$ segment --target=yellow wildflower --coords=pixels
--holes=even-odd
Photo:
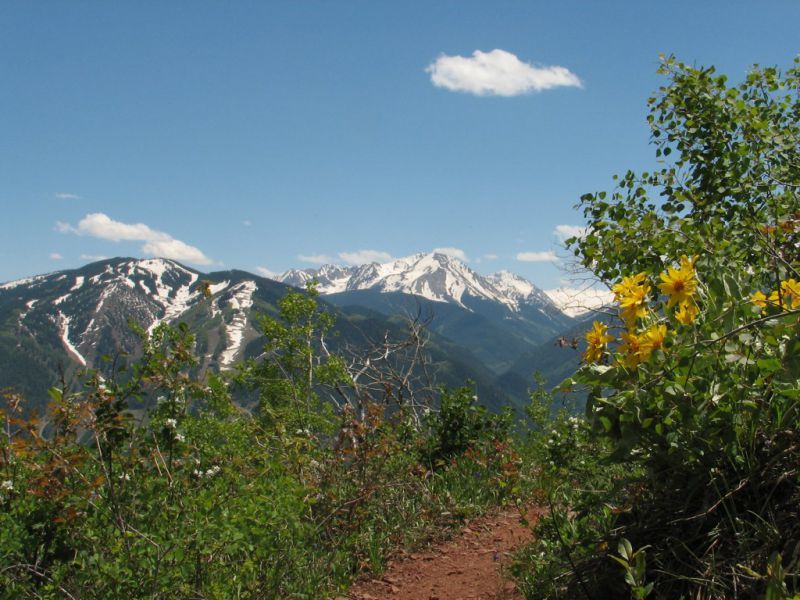
[[[619,351],[622,353],[623,357],[620,362],[626,366],[632,368],[636,367],[643,360],[640,353],[641,347],[641,337],[634,332],[625,332],[621,334],[622,342],[619,347]]]
[[[667,331],[666,325],[662,324],[660,325],[654,325],[642,334],[640,341],[640,350],[639,352],[642,360],[648,360],[653,351],[662,348],[666,337]]]
[[[602,357],[608,343],[614,339],[613,336],[607,334],[607,327],[605,324],[595,321],[591,330],[586,335],[586,339],[588,343],[587,349],[583,355],[584,360],[588,363],[598,362]]]
[[[780,290],[772,291],[768,297],[760,290],[756,291],[751,298],[751,302],[761,310],[768,306],[774,306],[783,309],[792,309],[800,308],[800,282],[792,278],[780,282]]]
[[[777,291],[773,291],[767,299],[769,304],[773,306],[776,306],[780,308],[784,308],[784,300],[781,294]]]
[[[751,298],[751,302],[760,309],[764,309],[770,301],[764,293],[760,289],[753,294]]]
[[[681,303],[675,314],[675,318],[681,323],[685,325],[691,325],[695,320],[699,314],[699,310],[696,304],[693,300],[688,300]]]
[[[682,303],[689,300],[694,296],[698,284],[694,267],[694,258],[690,259],[683,255],[680,259],[680,268],[669,267],[667,271],[659,276],[664,283],[659,284],[659,289],[665,294],[669,296],[668,305],[668,309],[677,303]]]
[[[793,309],[800,307],[800,284],[795,279],[791,278],[781,282],[780,287],[784,303],[788,308]]]
[[[624,277],[622,281],[614,286],[613,290],[616,300],[619,304],[621,309],[621,315],[629,327],[639,318],[644,317],[647,312],[647,298],[651,290],[651,286],[646,280],[646,273],[643,272],[633,276]]]

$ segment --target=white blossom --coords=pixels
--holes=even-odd
[[[4,480],[1,485],[0,483],[0,488],[4,491],[11,491],[14,489],[13,486],[13,482],[10,480]]]

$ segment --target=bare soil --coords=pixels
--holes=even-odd
[[[469,521],[453,538],[423,551],[399,556],[397,560],[390,562],[382,577],[358,583],[350,590],[349,600],[517,600],[522,598],[513,582],[504,576],[511,552],[531,540],[531,526],[541,513],[538,509],[530,509],[526,515],[529,525],[521,523],[519,508],[507,508],[498,512]]]

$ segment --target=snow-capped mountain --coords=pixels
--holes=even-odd
[[[470,297],[497,303],[517,312],[524,305],[538,306],[550,312],[559,309],[546,294],[532,283],[517,275],[504,271],[487,276],[480,275],[456,258],[441,253],[421,253],[385,263],[373,263],[357,266],[347,267],[324,265],[318,269],[290,270],[275,278],[281,282],[300,287],[313,280],[318,282],[318,291],[324,295],[370,289],[386,293],[397,292],[415,295],[436,302],[450,302],[467,309],[466,298]]]
[[[199,371],[229,369],[237,360],[262,354],[264,341],[258,326],[258,315],[275,315],[279,301],[292,289],[288,285],[241,271],[228,271],[204,274],[171,260],[115,258],[73,269],[0,284],[0,389],[12,388],[31,400],[29,407],[44,407],[49,386],[58,385],[62,374],[76,385],[80,382],[73,377],[80,367],[98,368],[106,376],[126,360],[125,355],[138,356],[142,342],[130,327],[131,320],[150,332],[161,322],[184,322],[195,336]],[[429,354],[436,365],[437,381],[450,386],[461,385],[468,378],[480,383],[483,399],[496,407],[509,400],[496,374],[469,348],[430,331]],[[336,334],[327,341],[332,352],[338,347],[358,352],[358,348],[370,348],[375,340],[402,339],[406,332],[402,322],[362,304],[352,303],[337,308],[325,302],[325,309],[336,315]],[[332,280],[342,276],[333,267],[326,272]],[[442,304],[461,313],[471,313],[453,304]]]
[[[161,322],[185,322],[195,335],[201,370],[227,370],[240,359],[260,355],[263,345],[258,326],[257,314],[275,314],[279,300],[294,286],[316,280],[329,310],[337,314],[337,335],[330,343],[356,348],[382,338],[388,330],[402,336],[402,316],[418,316],[427,322],[439,375],[448,385],[460,385],[467,378],[491,383],[483,387],[525,399],[525,361],[514,378],[519,385],[511,388],[504,374],[532,350],[576,325],[577,321],[560,311],[550,298],[529,281],[506,271],[483,277],[454,257],[430,252],[388,262],[346,267],[327,265],[319,269],[291,270],[273,280],[236,270],[204,274],[171,260],[115,258],[73,269],[0,284],[0,389],[10,385],[32,398],[46,399],[48,387],[59,382],[60,373],[74,374],[78,367],[113,369],[102,357],[139,354],[142,342],[130,327],[131,320],[150,332]],[[530,374],[539,368],[531,363]]]
[[[171,260],[161,259],[111,259],[78,269],[14,281],[0,285],[0,321],[5,329],[11,319],[16,339],[16,348],[22,352],[28,345],[48,341],[65,351],[70,358],[82,366],[98,366],[100,356],[121,351],[130,352],[139,344],[129,326],[131,320],[151,332],[160,322],[197,319],[200,315],[213,321],[216,342],[206,358],[223,369],[240,356],[247,341],[257,335],[249,320],[249,311],[259,287],[255,280],[235,272],[204,275]],[[282,288],[278,283],[266,282],[271,286]]]
[[[431,319],[431,328],[461,345],[469,348],[491,369],[499,373],[512,364],[520,354],[572,325],[572,318],[562,312],[550,297],[532,283],[517,275],[504,271],[487,276],[480,275],[456,258],[441,253],[423,253],[384,263],[373,263],[349,267],[325,265],[318,269],[291,270],[277,277],[279,281],[296,286],[303,286],[310,281],[316,281],[318,290],[331,302],[340,306],[361,305],[389,316],[400,314],[412,314],[424,304],[424,311]]]
[[[524,304],[533,305],[538,304],[556,306],[550,297],[542,290],[536,287],[534,284],[520,276],[509,271],[504,270],[486,276],[486,279],[492,283],[505,297],[514,302],[516,306],[520,306]]]

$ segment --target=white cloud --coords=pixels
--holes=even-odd
[[[63,192],[59,192],[55,194],[56,199],[67,200],[75,200],[80,199],[80,196],[76,194],[72,193]]]
[[[573,237],[581,237],[586,234],[587,228],[583,226],[571,225],[564,224],[562,225],[557,225],[554,230],[554,234],[559,241],[563,242],[567,239]]]
[[[244,226],[249,227],[253,224],[252,223],[250,220],[243,220],[242,223]]]
[[[598,309],[609,304],[613,301],[614,297],[613,293],[607,289],[591,288],[584,287],[580,288],[574,287],[560,287],[560,288],[545,290],[545,292],[556,304],[562,311],[571,316],[576,316],[594,309]]]
[[[116,221],[102,213],[92,213],[87,215],[78,223],[77,227],[61,222],[56,222],[56,229],[63,233],[71,233],[82,236],[88,236],[116,242],[123,241],[137,241],[144,242],[141,251],[145,254],[203,265],[213,264],[212,260],[199,249],[173,237],[166,233],[154,229],[143,223],[130,224]]]
[[[333,260],[330,256],[322,254],[315,254],[307,255],[301,254],[296,256],[300,261],[316,264],[320,264],[320,265],[333,262]]]
[[[258,266],[255,270],[260,275],[267,278],[273,279],[279,274],[267,268],[262,266]]]
[[[205,265],[214,263],[200,249],[187,244],[181,240],[173,239],[168,239],[164,240],[155,240],[146,242],[142,247],[142,252],[153,256],[169,258],[176,260]]]
[[[105,260],[110,258],[104,255],[95,255],[81,254],[80,257],[83,260],[89,260],[96,261]]]
[[[521,252],[516,254],[516,260],[523,262],[556,262],[559,260],[554,251],[548,250],[549,251],[533,252]]]
[[[438,248],[434,248],[432,252],[446,255],[451,257],[456,258],[464,262],[469,262],[469,259],[466,254],[462,249],[451,247],[442,247]]]
[[[580,79],[566,68],[559,66],[538,66],[520,61],[516,55],[500,49],[495,49],[489,52],[474,51],[471,57],[441,55],[426,70],[435,86],[476,95],[514,96],[527,93],[541,91],[563,86],[574,87],[582,87]]]
[[[393,260],[393,257],[387,252],[375,250],[361,250],[353,252],[342,252],[338,253],[338,256],[341,260],[350,265],[360,265],[374,262],[383,263],[388,262]]]
[[[50,258],[54,260],[59,260],[63,259],[63,256],[59,253],[54,252],[49,254]]]

